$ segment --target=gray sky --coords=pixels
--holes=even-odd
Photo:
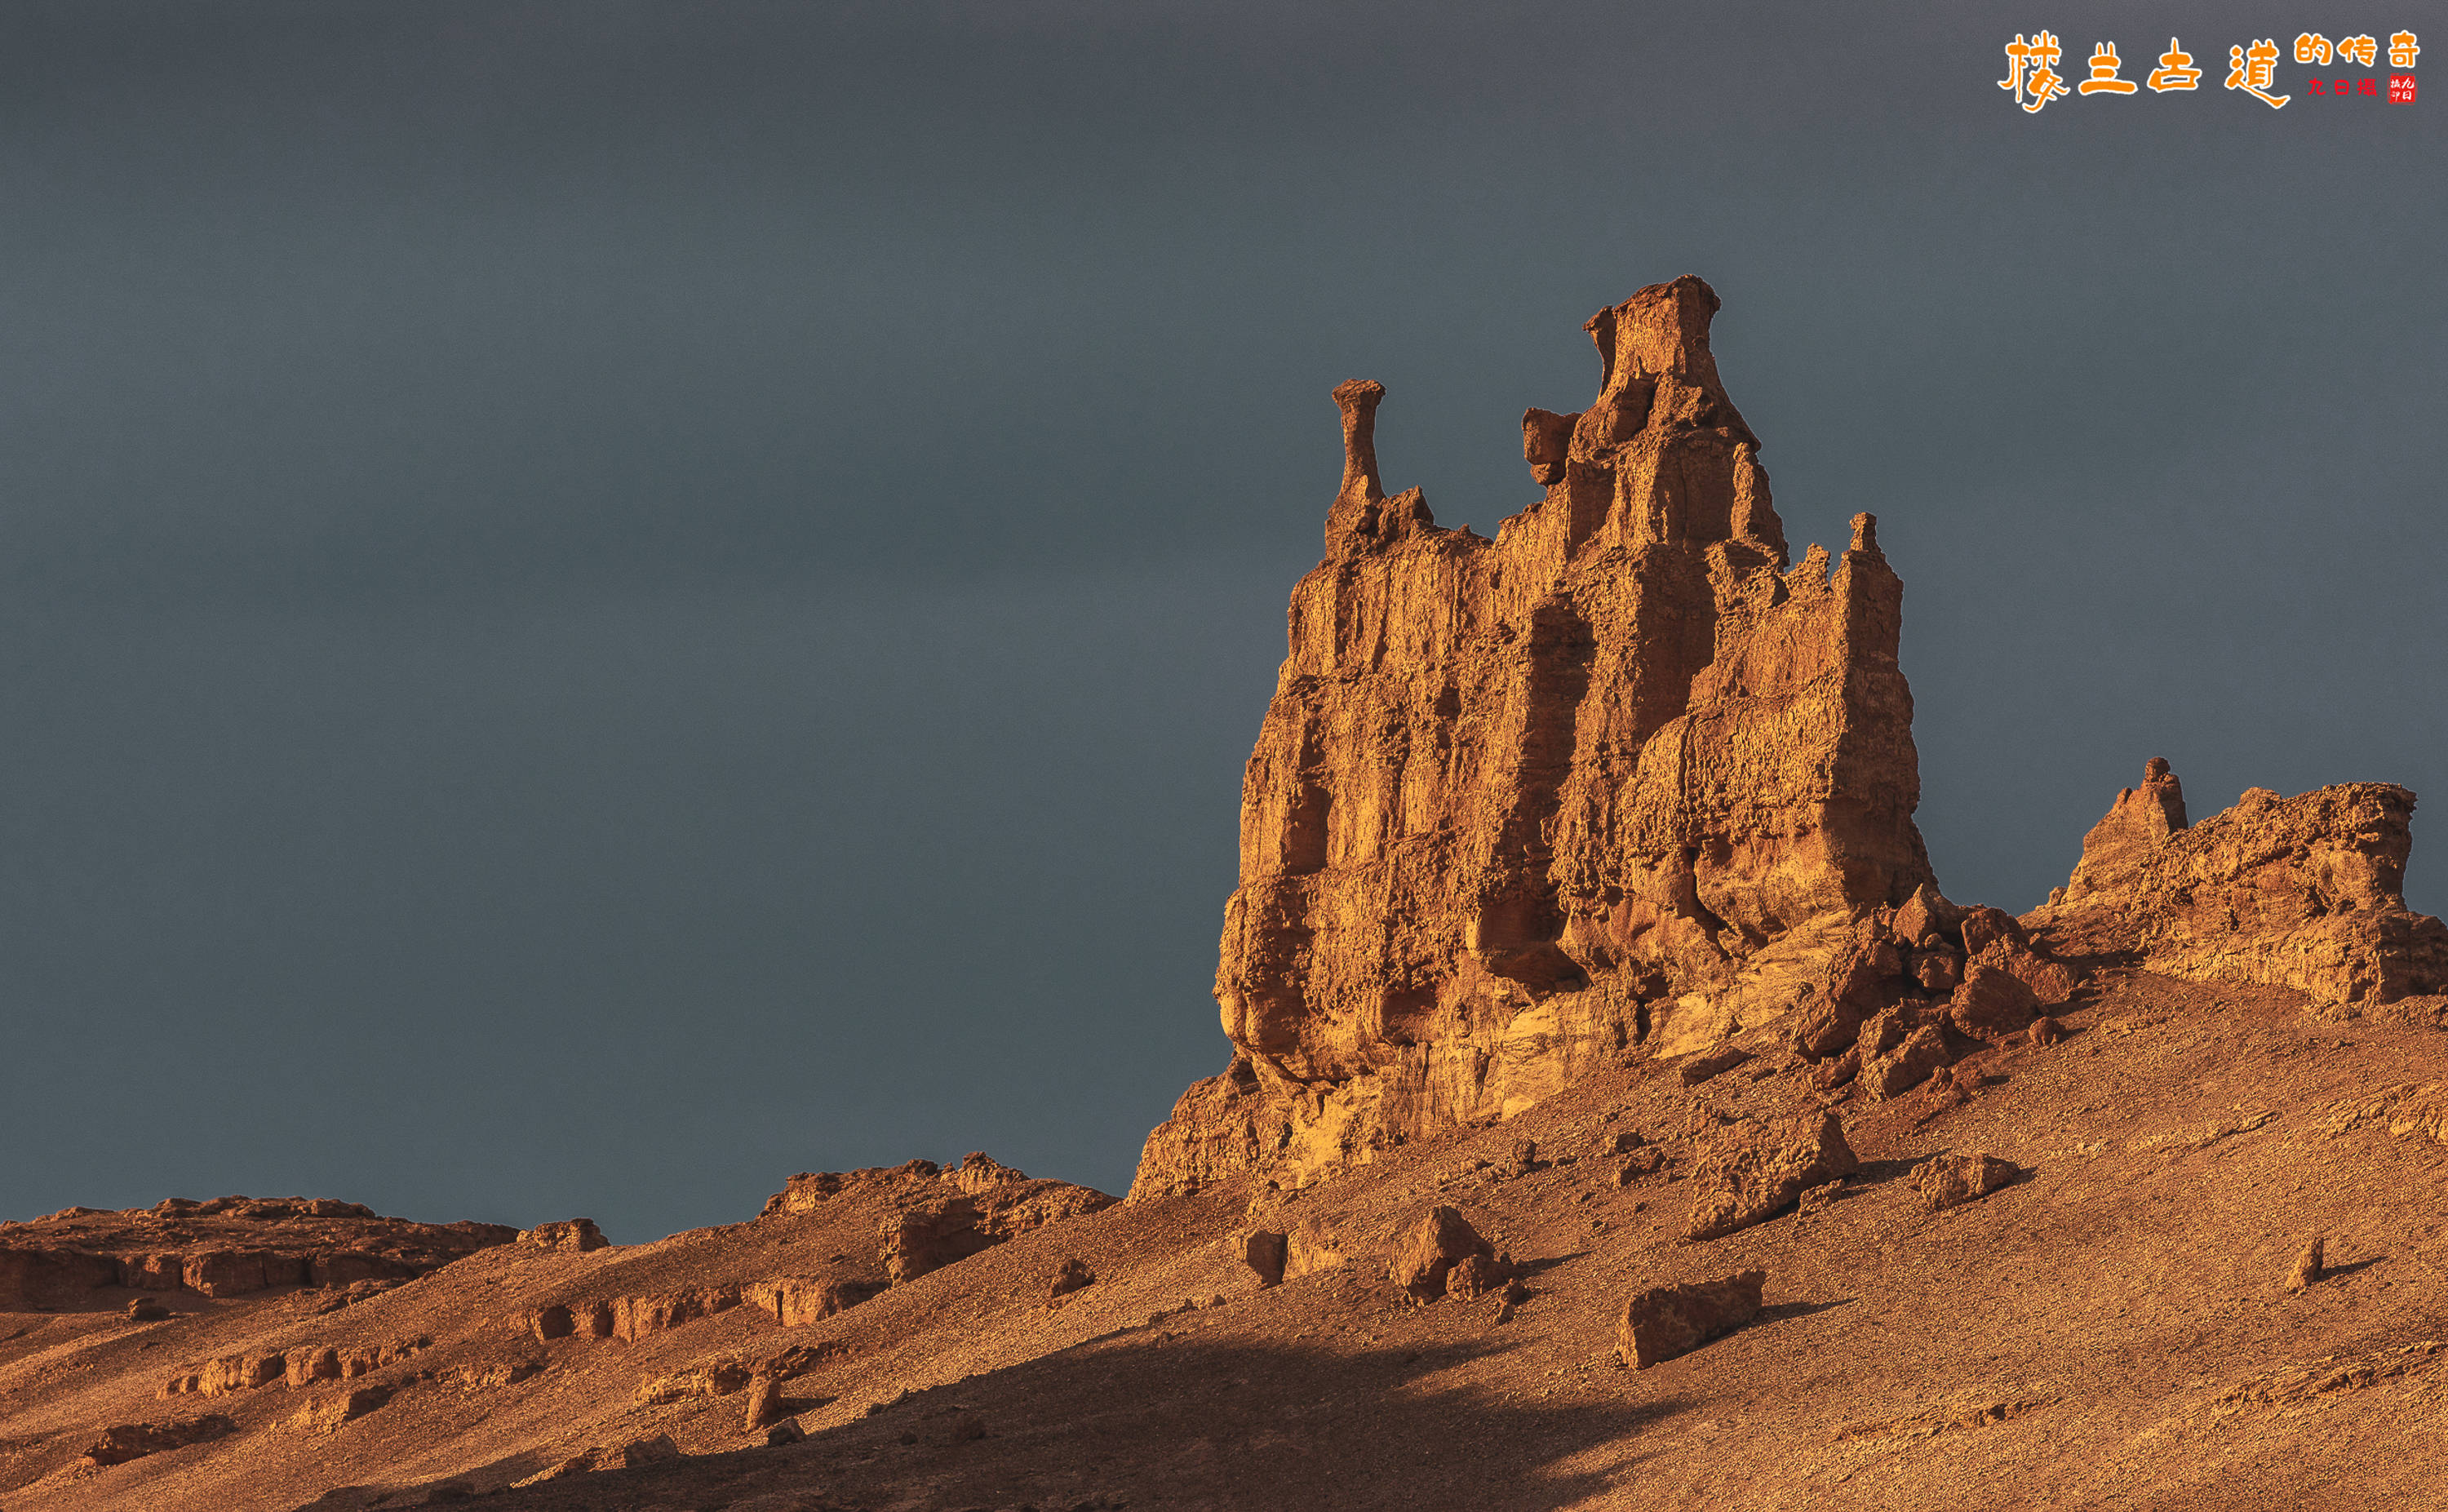
[[[2394,779],[2448,803],[2442,699],[2443,101],[2311,97],[2305,78],[2390,74],[2292,63],[2299,29],[2422,30],[2420,7],[2345,13],[2276,6],[1526,5],[1380,10],[1305,4],[157,3],[11,0],[0,14],[0,1216],[238,1192],[339,1196],[429,1219],[596,1216],[622,1241],[745,1216],[790,1174],[968,1151],[1119,1191],[1146,1129],[1226,1055],[1209,994],[1245,758],[1341,466],[1331,385],[1379,378],[1386,482],[1483,531],[1535,498],[1515,429],[1522,408],[1580,409],[1598,377],[1581,321],[1641,285],[1697,272],[1725,298],[1714,344],[1799,550],[1867,507],[1903,578],[1929,847],[1950,896],[2026,909],[2061,879],[2113,792],[2165,754],[2201,816],[2247,787]],[[2198,92],[2069,98],[2027,116],[1999,88],[2006,41],[2052,26],[2073,78],[2102,39],[2139,81],[2173,32],[2206,73]],[[2277,39],[2279,111],[2220,87],[2229,44]],[[2448,861],[2425,810],[2408,893],[2448,909]]]

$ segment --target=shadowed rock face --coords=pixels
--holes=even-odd
[[[1194,1086],[1147,1146],[1134,1193],[1176,1192],[1251,1169],[1294,1185],[1414,1137],[1521,1109],[1637,1040],[1684,1050],[1779,1013],[1860,909],[1903,903],[1932,875],[1912,815],[1919,795],[1909,693],[1896,660],[1902,592],[1865,514],[1834,566],[1817,546],[1792,567],[1752,435],[1722,388],[1708,342],[1716,296],[1691,277],[1643,290],[1588,323],[1602,362],[1601,392],[1580,414],[1526,413],[1524,453],[1546,495],[1487,538],[1437,526],[1420,490],[1385,496],[1372,443],[1379,384],[1339,386],[1347,455],[1320,564],[1294,589],[1280,682],[1244,776],[1239,887],[1229,904],[1215,992],[1236,1056],[1227,1074]]]
[[[2416,795],[2400,786],[2369,783],[2337,784],[2285,799],[2266,789],[2249,789],[2233,806],[2189,828],[2178,782],[2164,760],[2152,759],[2142,788],[2124,790],[2085,841],[2083,855],[2067,886],[2022,921],[2067,951],[2132,955],[2147,968],[2171,977],[2291,987],[2324,1005],[2388,1003],[2409,995],[2448,991],[2448,925],[2408,909],[2400,896]]]

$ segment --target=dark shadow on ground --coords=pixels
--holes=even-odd
[[[1585,1385],[1551,1397],[1535,1396],[1539,1382],[1497,1389],[1450,1384],[1445,1371],[1510,1349],[1491,1340],[1348,1350],[1132,1331],[959,1383],[910,1395],[873,1415],[813,1434],[799,1444],[690,1458],[677,1464],[591,1474],[483,1498],[482,1506],[541,1512],[718,1505],[780,1492],[810,1498],[810,1507],[958,1509],[1195,1506],[1221,1509],[1471,1507],[1476,1512],[1541,1512],[1604,1492],[1633,1469],[1647,1431],[1686,1407],[1680,1399],[1645,1399],[1628,1370],[1594,1369]],[[1838,1304],[1826,1302],[1768,1310],[1778,1318]]]

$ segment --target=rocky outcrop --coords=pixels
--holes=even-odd
[[[1665,1286],[1644,1290],[1629,1297],[1617,1327],[1617,1349],[1624,1363],[1638,1370],[1690,1352],[1750,1323],[1760,1311],[1766,1273],[1751,1269],[1718,1281]]]
[[[290,1427],[297,1431],[311,1433],[330,1433],[388,1404],[395,1389],[386,1386],[373,1386],[349,1389],[312,1403],[288,1419]]]
[[[2083,856],[2066,886],[2020,922],[2064,953],[2125,956],[2154,972],[2197,981],[2247,983],[2294,988],[2325,1005],[2386,1004],[2411,994],[2448,990],[2448,926],[2406,909],[2401,893],[2415,794],[2400,786],[2364,783],[2335,785],[2284,799],[2266,789],[2250,789],[2230,808],[2189,827],[2180,784],[2164,760],[2152,759],[2141,788],[2124,790],[2085,841]]]
[[[116,1211],[72,1208],[28,1222],[0,1222],[0,1310],[121,1308],[125,1300],[95,1295],[113,1286],[152,1292],[185,1291],[218,1298],[288,1287],[343,1289],[369,1282],[410,1280],[483,1248],[511,1242],[519,1232],[504,1226],[468,1222],[437,1225],[380,1216],[362,1205],[328,1199],[225,1197],[201,1202],[174,1197],[148,1209]]]
[[[1227,1073],[1192,1088],[1147,1144],[1134,1193],[1179,1192],[1245,1170],[1294,1185],[1406,1139],[1522,1108],[1637,1041],[1680,1054],[1782,1013],[1863,910],[1904,903],[1931,874],[1912,816],[1919,792],[1909,692],[1895,660],[1903,593],[1865,514],[1838,559],[1817,548],[1791,565],[1753,436],[1723,389],[1707,337],[1717,297],[1689,277],[1644,290],[1588,323],[1602,364],[1600,393],[1584,412],[1526,414],[1523,450],[1546,495],[1486,537],[1437,526],[1422,493],[1384,494],[1372,440],[1379,384],[1342,385],[1345,475],[1327,520],[1326,558],[1293,591],[1287,660],[1243,784],[1240,884],[1228,906],[1215,994],[1236,1054]]]
[[[605,1248],[610,1244],[591,1218],[583,1218],[545,1223],[519,1234],[517,1243],[525,1249],[550,1254],[583,1254]]]
[[[928,1160],[913,1160],[899,1167],[796,1175],[764,1205],[761,1217],[805,1215],[843,1196],[879,1203],[887,1210],[878,1229],[878,1254],[886,1273],[893,1282],[906,1281],[1047,1224],[1101,1211],[1118,1200],[1095,1189],[1052,1179],[1035,1178],[974,1151],[949,1172]]]
[[[172,1377],[160,1391],[165,1397],[183,1395],[220,1396],[281,1383],[292,1388],[307,1388],[324,1381],[355,1379],[432,1348],[431,1335],[419,1335],[388,1343],[337,1348],[303,1347],[275,1354],[224,1356]]]
[[[99,1438],[81,1454],[85,1464],[99,1467],[117,1465],[159,1452],[224,1437],[236,1431],[236,1424],[224,1415],[210,1414],[160,1424],[132,1424],[104,1427]]]

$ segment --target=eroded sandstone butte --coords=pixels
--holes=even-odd
[[[1486,537],[1437,526],[1420,490],[1384,494],[1372,441],[1379,384],[1342,384],[1345,473],[1326,524],[1326,557],[1294,589],[1280,680],[1244,779],[1239,885],[1228,907],[1215,994],[1236,1053],[1227,1073],[1193,1086],[1147,1143],[1134,1195],[1183,1191],[1229,1174],[1261,1169],[1292,1185],[1411,1138],[1523,1108],[1634,1042],[1693,1048],[1788,1007],[1861,910],[1903,902],[1932,875],[1912,816],[1920,794],[1910,694],[1896,660],[1903,591],[1865,513],[1834,564],[1819,546],[1792,565],[1752,433],[1723,389],[1708,338],[1718,297],[1696,277],[1643,289],[1587,323],[1602,363],[1600,392],[1580,414],[1525,413],[1523,451],[1546,495]]]

